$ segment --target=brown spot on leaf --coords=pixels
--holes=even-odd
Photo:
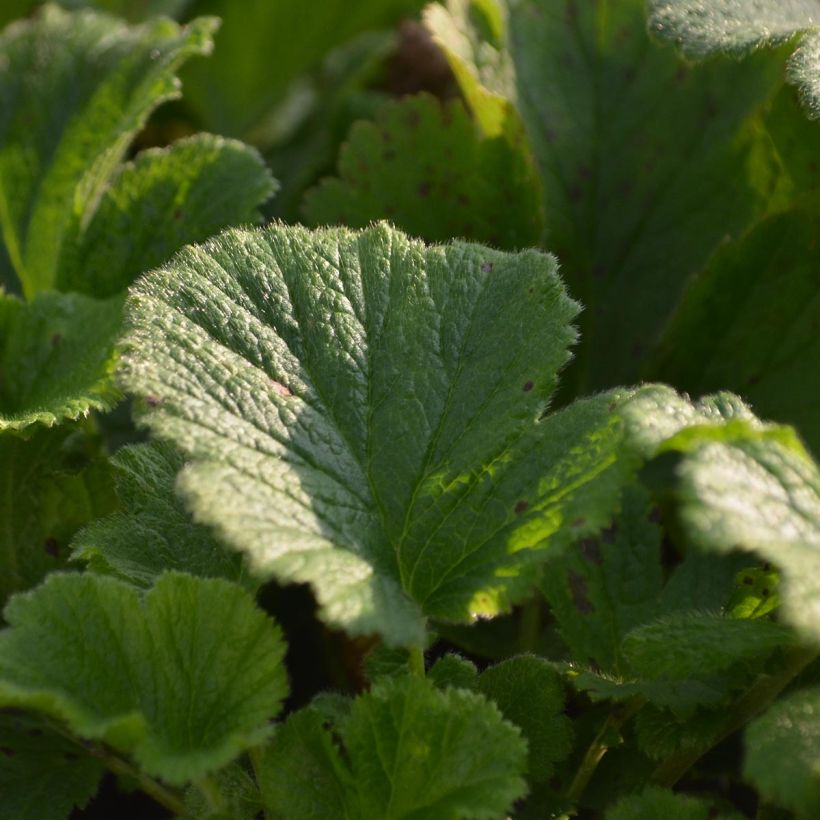
[[[62,339],[62,335],[59,333],[55,333],[51,336],[50,343],[52,347],[57,347],[61,343]]]
[[[514,512],[520,515],[529,508],[529,502],[525,500],[519,500],[516,504],[514,508]]]
[[[744,576],[742,580],[742,584],[749,586],[753,585],[754,581],[753,580],[750,576]]]
[[[586,518],[584,517],[578,517],[572,522],[572,526],[575,527],[581,527],[585,525],[586,523]]]
[[[752,374],[747,380],[747,384],[750,386],[755,386],[760,382],[761,378],[760,374]]]
[[[7,757],[14,757],[16,753],[14,749],[8,746],[0,746],[0,752]]]
[[[54,537],[50,537],[45,540],[43,547],[45,552],[50,556],[56,559],[59,555],[59,546],[57,541]]]
[[[523,385],[522,390],[525,392],[530,392],[534,387],[534,382],[530,380],[529,380]]]
[[[274,390],[277,394],[283,397],[289,397],[293,395],[292,391],[288,387],[281,383],[271,378],[271,383]]]
[[[676,82],[680,83],[686,80],[689,74],[687,67],[683,65],[680,65],[677,70],[674,78]]]
[[[612,525],[606,528],[602,529],[601,534],[601,541],[605,544],[611,544],[615,543],[617,532],[617,526],[614,522]]]
[[[490,273],[493,269],[493,263],[489,261],[486,261],[481,264],[480,269],[483,273]]]
[[[577,611],[583,614],[589,614],[594,611],[594,607],[589,600],[588,595],[587,581],[584,577],[574,572],[570,572],[568,579],[569,588],[572,596],[573,604]]]
[[[398,153],[393,149],[387,149],[383,152],[382,156],[385,161],[391,161],[395,159]]]
[[[183,218],[182,217],[183,214],[181,209],[176,209],[174,213],[173,217],[175,221],[179,221]]]
[[[151,395],[147,395],[145,399],[146,404],[151,407],[156,407],[161,403],[161,399],[159,397]]]
[[[603,561],[599,543],[596,538],[587,538],[581,540],[578,545],[582,556],[588,561],[597,565],[601,565]]]
[[[429,196],[431,188],[430,182],[421,182],[418,187],[418,193],[423,199]]]

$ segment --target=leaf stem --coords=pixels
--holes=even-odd
[[[657,766],[651,778],[651,783],[670,788],[708,751],[739,730],[755,717],[766,709],[803,669],[819,657],[820,653],[815,648],[797,647],[787,652],[781,669],[777,673],[764,676],[751,686],[736,703],[718,736],[708,748],[672,755]]]
[[[412,674],[422,678],[424,678],[426,673],[425,668],[424,650],[420,647],[411,647],[409,650],[409,667]]]
[[[210,778],[204,777],[195,781],[195,785],[206,799],[208,806],[212,813],[219,814],[225,811],[226,807],[225,799],[218,785]]]
[[[98,755],[105,766],[114,774],[131,778],[137,782],[139,789],[149,796],[161,805],[178,816],[184,815],[187,811],[181,795],[148,776],[118,757],[112,755],[105,750],[99,750]]]
[[[612,734],[617,732],[644,704],[643,699],[635,699],[623,707],[614,709],[604,722],[600,730],[591,743],[583,759],[567,792],[567,798],[575,804],[579,801],[597,767],[610,748]]]

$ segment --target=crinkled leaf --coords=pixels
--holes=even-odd
[[[412,14],[423,4],[422,0],[357,0],[356,4],[343,0],[325,0],[315,13],[306,14],[303,0],[245,0],[241,4],[231,0],[201,0],[197,5],[197,13],[218,15],[223,21],[213,58],[207,62],[189,65],[184,74],[186,99],[207,128],[223,134],[246,137],[254,141],[253,128],[263,137],[266,124],[265,120],[286,97],[294,82],[304,73],[314,68],[329,51],[363,31],[389,25],[404,14]]]
[[[745,734],[746,756],[744,764],[744,774],[760,791],[763,796],[776,803],[791,809],[807,820],[820,814],[820,689],[812,688],[791,695],[776,703],[762,716],[749,725]]]
[[[102,764],[88,753],[80,744],[62,736],[40,721],[19,713],[0,711],[0,816],[14,820],[66,820],[74,807],[82,807],[94,795],[103,772]]]
[[[184,249],[168,267],[144,278],[131,293],[129,333],[122,371],[124,385],[150,400],[145,420],[158,437],[174,440],[194,461],[179,480],[197,519],[215,526],[225,539],[247,553],[253,569],[282,580],[313,583],[325,619],[355,632],[381,632],[390,643],[422,643],[423,614],[456,621],[503,610],[529,593],[545,543],[594,532],[609,521],[632,461],[618,456],[622,431],[612,412],[618,395],[601,395],[543,419],[541,415],[574,334],[569,324],[577,308],[565,295],[551,257],[534,251],[511,255],[464,243],[428,248],[383,225],[359,232],[277,226],[255,231],[230,231],[203,246]]]
[[[174,490],[176,476],[185,461],[171,446],[159,444],[122,447],[111,460],[121,509],[106,517],[97,519],[76,534],[71,543],[73,558],[88,562],[92,570],[114,575],[142,587],[150,587],[165,570],[178,570],[205,577],[223,577],[229,580],[242,581],[244,574],[240,555],[226,550],[203,525],[194,524]]]
[[[183,29],[166,19],[131,28],[115,18],[93,12],[68,13],[49,5],[33,19],[8,27],[0,37],[0,225],[6,254],[28,297],[57,283],[63,248],[76,241],[88,224],[127,147],[152,110],[163,101],[179,95],[175,73],[178,66],[192,55],[208,52],[215,21],[201,18]]]
[[[257,820],[261,815],[263,808],[260,792],[252,776],[240,764],[232,763],[212,775],[210,788],[219,794],[219,801],[210,799],[209,794],[203,789],[196,785],[190,787],[186,790],[185,798],[186,813],[183,820]]]
[[[621,645],[623,638],[631,629],[656,618],[663,580],[661,562],[661,530],[652,515],[653,511],[648,492],[636,483],[625,490],[621,512],[616,521],[596,534],[579,540],[573,547],[550,556],[547,561],[541,586],[559,625],[561,635],[577,661],[594,662],[603,669],[618,671],[622,668]]]
[[[781,569],[783,579],[781,590],[783,617],[799,630],[807,640],[820,641],[820,479],[818,467],[797,445],[767,437],[762,433],[729,441],[709,440],[707,432],[703,430],[701,441],[696,438],[686,444],[688,451],[678,468],[680,517],[689,535],[701,548],[723,552],[741,549],[752,552]]]
[[[285,648],[279,631],[241,588],[222,580],[197,578],[173,573],[164,575],[143,599],[130,585],[101,576],[52,574],[37,590],[14,597],[4,611],[11,628],[0,633],[0,705],[22,707],[61,719],[77,736],[102,742],[132,756],[145,771],[178,785],[225,765],[244,749],[259,743],[269,734],[268,721],[275,716],[288,689],[282,662]]]
[[[571,291],[586,307],[580,319],[582,348],[568,377],[579,391],[637,379],[645,354],[651,350],[688,277],[703,266],[716,246],[727,236],[740,231],[764,211],[779,171],[767,140],[755,119],[760,105],[778,88],[782,74],[779,58],[762,53],[741,64],[724,57],[697,68],[683,65],[672,50],[647,38],[643,0],[598,3],[569,0],[451,0],[449,15],[440,11],[436,29],[449,51],[461,45],[461,59],[473,60],[470,77],[514,103],[522,116],[542,177],[549,248],[560,258]],[[449,44],[446,26],[457,28],[456,45]],[[488,25],[490,18],[506,22]]]
[[[670,711],[658,708],[650,704],[644,704],[635,717],[633,725],[637,742],[642,752],[655,761],[683,753],[704,752],[718,740],[724,727],[726,715],[725,710],[699,710],[688,716],[686,720],[680,720]]]
[[[528,743],[528,779],[533,782],[544,782],[553,775],[555,764],[565,759],[572,752],[573,731],[570,719],[564,714],[565,696],[560,674],[545,660],[532,655],[521,655],[509,659],[486,669],[479,677],[478,690],[498,706],[505,718],[519,727]]]
[[[0,575],[0,604],[4,603],[10,594],[36,585],[47,573],[64,566],[69,556],[68,543],[77,529],[96,517],[108,513],[116,503],[110,487],[111,479],[107,463],[95,457],[88,458],[78,451],[83,445],[81,434],[73,426],[65,425],[57,429],[39,429],[27,439],[8,434],[0,436]]]
[[[820,116],[820,37],[817,32],[820,22],[820,4],[815,0],[675,0],[649,0],[649,27],[657,36],[676,42],[688,56],[701,57],[721,52],[741,54],[762,46],[777,44],[803,34],[789,64],[789,77],[800,89],[812,117]]]
[[[763,415],[796,425],[816,452],[820,452],[820,369],[815,365],[820,359],[820,293],[817,286],[817,269],[820,259],[816,238],[820,224],[820,200],[815,195],[787,210],[767,217],[741,238],[722,247],[687,290],[664,336],[651,373],[695,394],[726,388],[742,394]]]
[[[29,304],[0,291],[0,431],[22,431],[36,424],[51,426],[87,415],[90,410],[107,410],[112,408],[121,396],[112,378],[116,356],[112,347],[122,327],[122,297],[99,300],[77,294],[41,293]]]
[[[200,134],[177,142],[166,148],[148,150],[140,153],[135,161],[126,165],[110,188],[106,190],[92,218],[75,245],[68,247],[61,263],[57,285],[58,289],[84,292],[99,298],[119,293],[140,274],[160,264],[183,244],[204,240],[228,225],[257,222],[261,219],[258,206],[273,193],[275,185],[258,153],[239,142],[205,134]]]
[[[344,816],[353,820],[413,818],[432,820],[498,818],[526,791],[522,775],[526,765],[526,745],[517,729],[502,719],[497,708],[478,694],[452,688],[442,692],[418,677],[382,679],[370,693],[356,700],[349,718],[336,729],[336,738],[346,753],[342,757],[317,713],[308,710],[294,714],[278,732],[266,750],[261,770],[260,783],[269,817],[296,819]]]
[[[459,101],[442,103],[427,95],[387,103],[379,112],[375,122],[356,122],[339,157],[339,178],[326,180],[306,195],[305,212],[310,224],[342,224],[361,229],[377,219],[386,218],[408,233],[432,241],[443,241],[459,236],[509,250],[539,244],[543,227],[538,180],[523,151],[504,136],[484,138]]]
[[[606,811],[606,820],[657,820],[662,817],[666,820],[720,820],[730,820],[730,815],[716,815],[708,801],[686,795],[676,794],[670,790],[654,787],[647,787],[640,793],[621,798],[616,805]]]

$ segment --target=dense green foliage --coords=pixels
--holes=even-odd
[[[194,820],[551,818],[808,820],[820,814],[820,348],[819,206],[820,4],[812,0],[483,0],[338,2],[194,0],[13,0],[0,13],[0,395],[0,818],[28,820],[126,816],[129,809]]]

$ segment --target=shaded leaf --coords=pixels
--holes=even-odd
[[[497,708],[478,694],[452,688],[442,692],[418,677],[382,679],[370,693],[356,699],[350,717],[335,730],[345,752],[342,757],[317,713],[309,709],[295,714],[280,728],[264,755],[260,781],[268,815],[299,820],[339,815],[360,820],[379,816],[391,820],[406,817],[431,820],[496,818],[504,813],[526,788],[521,776],[526,764],[526,745],[515,727],[502,720]]]
[[[654,787],[647,787],[640,793],[621,798],[614,807],[608,809],[605,816],[607,820],[657,820],[662,817],[666,820],[734,820],[738,815],[716,814],[709,803],[702,799],[675,793],[670,790]]]
[[[170,784],[181,784],[224,766],[244,749],[259,743],[269,734],[268,721],[276,715],[287,688],[282,661],[285,649],[280,632],[242,589],[227,582],[175,574],[165,574],[143,599],[130,585],[100,576],[52,574],[37,590],[13,598],[4,611],[11,628],[0,633],[0,704],[30,709],[62,720],[77,736],[102,742],[132,756],[147,773],[160,776]]]
[[[193,55],[208,52],[215,20],[199,19],[183,29],[166,19],[131,28],[111,17],[93,12],[68,13],[48,5],[32,21],[23,21],[7,28],[0,38],[0,220],[5,251],[28,296],[57,284],[63,248],[83,233],[131,140],[157,105],[180,94],[174,74],[179,65]]]
[[[111,460],[121,509],[109,516],[95,520],[76,534],[71,543],[73,558],[86,561],[94,571],[111,574],[142,587],[150,587],[165,570],[178,570],[205,577],[223,577],[229,580],[242,581],[244,574],[240,555],[228,551],[201,525],[194,524],[174,490],[175,479],[184,462],[181,456],[169,445],[151,444],[123,447]]]
[[[543,227],[537,178],[525,152],[502,136],[484,138],[459,101],[441,103],[431,96],[424,95],[385,104],[379,111],[375,122],[356,122],[339,157],[339,178],[325,180],[306,195],[304,211],[310,224],[342,224],[361,229],[377,219],[386,218],[408,233],[431,241],[444,241],[459,236],[510,250],[539,244]]]
[[[113,345],[122,329],[122,299],[98,300],[78,294],[41,293],[30,304],[0,292],[0,431],[22,431],[36,424],[50,426],[87,415],[90,410],[110,410],[122,396],[112,380],[115,361]]]
[[[478,674],[476,666],[469,660],[453,653],[447,653],[437,660],[431,667],[427,673],[427,677],[438,689],[445,689],[451,687],[462,689],[478,689]]]

